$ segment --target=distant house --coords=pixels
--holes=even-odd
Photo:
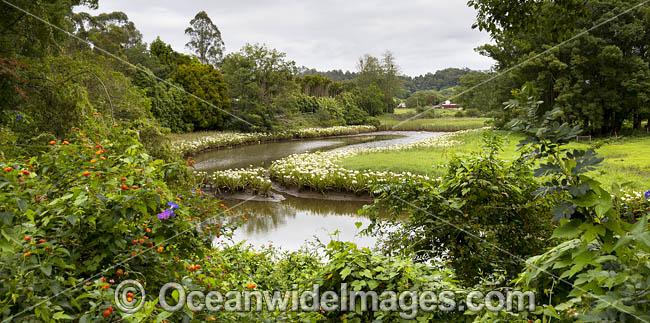
[[[444,109],[457,109],[460,107],[456,104],[443,104],[442,107]]]
[[[400,102],[397,107],[400,108],[406,108],[406,104],[404,102]]]

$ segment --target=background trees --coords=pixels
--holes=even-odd
[[[253,125],[252,130],[270,130],[275,124],[276,119],[280,116],[281,108],[276,104],[280,96],[285,96],[298,90],[294,78],[296,70],[295,62],[286,59],[286,54],[259,44],[247,44],[238,52],[228,54],[224,59],[222,67],[225,80],[228,85],[228,94],[232,101],[234,112]],[[237,120],[232,120],[233,126],[239,129],[246,129],[251,126]]]
[[[539,109],[540,114],[557,107],[561,108],[569,122],[580,125],[589,133],[602,135],[620,133],[626,122],[636,129],[641,129],[642,121],[650,119],[648,107],[650,72],[648,65],[650,61],[648,42],[650,38],[650,9],[642,7],[625,14],[559,47],[552,47],[570,36],[587,30],[638,3],[627,0],[610,1],[594,0],[584,1],[584,5],[571,0],[548,2],[524,1],[521,7],[507,9],[507,1],[499,1],[501,8],[493,1],[469,1],[479,9],[477,28],[488,30],[495,40],[496,45],[486,45],[479,48],[481,53],[496,60],[498,71],[523,63],[523,65],[505,76],[508,88],[516,88],[528,83],[545,103]],[[493,91],[497,101],[504,102],[508,91]],[[502,10],[507,10],[514,16],[502,17],[497,15]],[[536,19],[531,19],[522,13],[536,11]],[[472,100],[468,95],[465,99]]]
[[[390,51],[386,51],[380,59],[367,54],[360,58],[357,66],[359,71],[358,76],[355,80],[359,88],[357,92],[360,98],[359,106],[372,116],[378,115],[382,113],[392,113],[396,105],[394,97],[398,95],[402,88],[402,83],[398,76],[399,72],[399,68],[396,63],[394,55]]]
[[[179,84],[188,92],[192,94],[187,96],[184,110],[183,119],[185,122],[193,125],[195,130],[220,129],[224,128],[227,115],[225,111],[229,110],[230,106],[230,102],[227,96],[227,89],[220,72],[210,65],[197,63],[193,63],[180,65],[173,75],[172,80]]]
[[[185,34],[189,36],[191,39],[186,45],[187,48],[191,50],[201,63],[217,65],[221,62],[225,48],[224,42],[221,37],[221,33],[216,25],[214,24],[205,11],[200,11],[190,22],[190,27],[185,29]]]

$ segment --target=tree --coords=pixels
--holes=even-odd
[[[382,57],[381,60],[377,58],[367,54],[360,58],[357,66],[359,71],[358,76],[356,80],[357,84],[361,89],[361,97],[369,98],[374,90],[365,90],[371,86],[380,90],[383,103],[377,112],[375,106],[371,107],[372,111],[366,110],[373,116],[383,112],[392,112],[396,105],[394,98],[401,91],[402,87],[401,79],[399,77],[399,68],[396,63],[394,56],[390,51],[386,51]],[[367,102],[359,105],[368,107]]]
[[[233,104],[233,110],[250,124],[243,123],[237,120],[232,120],[232,128],[261,131],[271,130],[276,125],[276,119],[285,113],[286,109],[280,102],[279,97],[287,96],[298,91],[297,85],[294,80],[296,69],[295,62],[286,59],[286,54],[259,44],[245,44],[239,52],[231,53],[224,58],[222,68],[225,80],[228,85],[228,94]]]
[[[151,111],[153,115],[160,123],[164,127],[170,128],[172,132],[184,132],[192,129],[194,125],[185,123],[184,119],[185,105],[187,98],[186,94],[181,89],[166,83],[157,81],[151,71],[146,71],[138,70],[134,77],[134,84],[143,89],[146,95],[151,101]]]
[[[496,44],[479,47],[479,52],[498,61],[497,72],[517,65],[505,78],[510,88],[529,84],[544,103],[538,111],[540,115],[555,108],[561,108],[569,123],[582,125],[585,130],[596,135],[619,134],[627,120],[638,129],[642,127],[642,121],[650,118],[647,106],[650,98],[650,49],[647,45],[650,38],[650,8],[641,7],[557,47],[558,40],[565,38],[561,33],[545,25],[545,19],[535,20],[527,19],[529,26],[507,25],[508,18],[498,17],[483,17],[487,22],[486,29],[491,31]],[[602,23],[636,4],[630,0],[605,1],[601,0],[586,0],[584,7],[573,11],[570,0],[551,2],[526,2],[533,8],[536,16],[549,17],[561,13],[568,17],[562,21],[562,30],[575,34],[589,29],[596,24]],[[487,6],[488,1],[471,1],[481,3],[486,14],[500,9]],[[512,14],[521,14],[517,8]],[[500,22],[492,26],[490,21]]]
[[[376,116],[382,114],[384,110],[385,98],[384,94],[378,87],[372,84],[367,87],[361,88],[358,94],[358,100],[357,105],[371,116]]]
[[[21,11],[17,7],[30,12],[56,26],[68,29],[69,24],[67,18],[71,15],[73,6],[85,5],[97,9],[98,0],[64,0],[56,1],[34,0],[15,0],[11,2],[15,7],[4,2],[0,2],[0,38],[0,57],[11,57],[18,55],[32,57],[41,57],[53,54],[60,54],[60,45],[68,36],[49,25]]]
[[[199,61],[205,64],[210,64],[217,65],[221,62],[225,48],[224,42],[221,37],[221,33],[215,24],[214,24],[205,11],[200,11],[190,22],[190,27],[186,28],[185,32],[191,39],[186,45],[187,48],[193,51],[194,55],[198,57]]]
[[[230,110],[230,102],[227,95],[226,85],[220,72],[211,65],[207,65],[196,62],[180,65],[173,75],[172,80],[181,85],[187,92],[192,93],[187,99],[183,116],[185,122],[194,126],[194,129],[188,130],[220,130],[224,128],[226,120],[228,116],[226,112]]]

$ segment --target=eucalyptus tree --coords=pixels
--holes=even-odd
[[[199,11],[190,22],[190,27],[185,29],[185,34],[189,36],[190,40],[186,45],[187,48],[191,50],[201,63],[217,65],[221,62],[225,49],[225,45],[221,37],[221,33],[216,25],[214,24],[205,11]]]

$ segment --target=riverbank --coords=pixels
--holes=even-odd
[[[266,196],[270,194],[273,182],[292,190],[305,190],[323,193],[344,192],[369,197],[372,183],[392,183],[404,179],[423,181],[433,180],[427,176],[420,176],[416,174],[388,172],[348,172],[342,169],[331,169],[332,164],[351,154],[367,151],[378,151],[426,145],[434,145],[450,144],[444,141],[448,134],[427,132],[373,132],[374,141],[346,141],[349,143],[341,146],[335,142],[363,137],[366,135],[352,135],[337,137],[337,141],[326,139],[301,141],[293,143],[294,147],[287,147],[287,143],[268,143],[254,146],[264,148],[255,156],[268,161],[271,165],[268,171],[262,167],[247,167],[231,168],[226,163],[223,170],[205,168],[201,168],[194,173],[201,186],[220,194],[245,191]],[[260,162],[250,158],[250,146],[245,146],[226,151],[227,155],[221,156],[232,165],[239,165],[242,158],[253,164]],[[282,155],[263,153],[268,150],[281,149],[300,152]],[[304,147],[333,147],[329,150],[315,151]],[[198,166],[206,166],[207,160],[196,164]],[[328,176],[318,175],[325,170]],[[196,160],[201,160],[203,155],[198,155]],[[329,146],[321,145],[327,142]],[[213,156],[211,152],[206,154]]]
[[[364,152],[340,160],[338,165],[344,169],[362,172],[372,171],[408,172],[435,177],[442,176],[445,172],[444,167],[454,154],[467,154],[479,151],[483,130],[452,134],[451,138],[455,143],[453,147],[435,146],[396,151],[386,151]],[[603,164],[595,171],[589,174],[603,183],[606,189],[610,189],[613,184],[629,183],[628,188],[638,192],[647,191],[650,180],[650,137],[632,137],[620,139],[610,138],[600,142],[595,141],[591,143],[572,143],[571,146],[584,149],[595,146],[599,156],[605,158]],[[503,159],[510,159],[516,156],[517,143],[524,137],[520,135],[505,131],[496,131],[499,135],[505,138],[504,149],[498,156]]]
[[[244,133],[211,131],[197,132],[182,134],[175,134],[171,136],[172,142],[172,146],[181,156],[190,156],[207,150],[238,146],[248,144],[282,140],[295,139],[315,138],[335,136],[359,134],[373,132],[377,130],[374,126],[369,126],[362,125],[358,126],[341,126],[322,128],[306,128],[286,131],[275,133]]]
[[[456,133],[441,133],[424,140],[381,147],[363,148],[352,148],[321,152],[296,154],[274,162],[269,169],[269,173],[273,181],[288,187],[294,187],[319,192],[340,191],[358,194],[372,194],[373,187],[379,184],[389,184],[407,181],[415,181],[435,185],[440,178],[423,174],[419,174],[410,172],[378,171],[372,169],[360,170],[351,170],[340,165],[341,161],[363,153],[396,152],[412,149],[430,147],[450,147],[457,143],[452,138]]]
[[[446,132],[450,132],[475,129],[485,127],[491,119],[487,118],[453,117],[427,118],[421,118],[405,121],[407,119],[398,114],[399,115],[391,115],[381,116],[379,130],[419,131]]]

